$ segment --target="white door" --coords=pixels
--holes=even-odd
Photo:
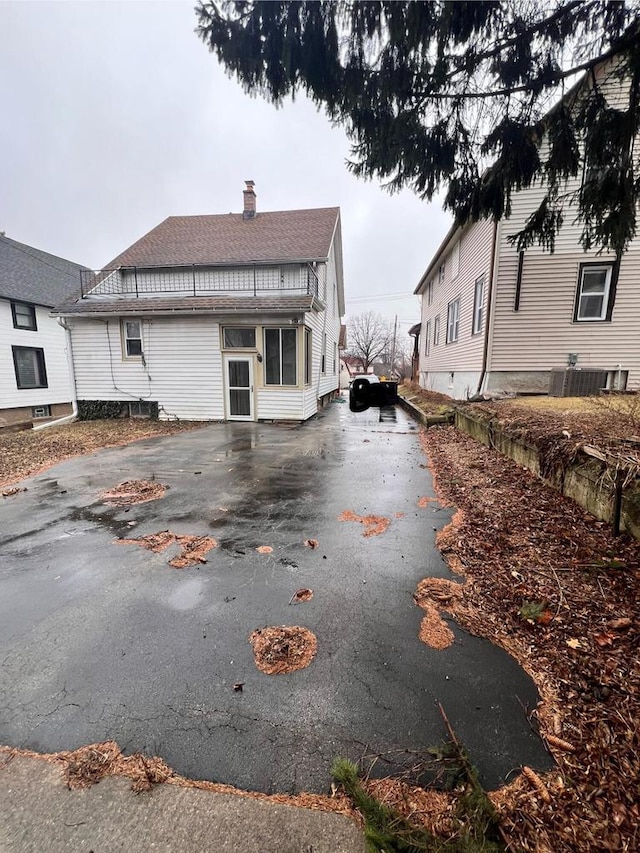
[[[233,357],[227,356],[225,360],[226,393],[227,415],[229,420],[254,420],[253,393],[253,359],[245,357]]]

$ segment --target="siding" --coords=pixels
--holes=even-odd
[[[197,420],[224,419],[223,382],[218,323],[209,316],[161,318],[143,320],[143,344],[146,366],[139,360],[122,360],[120,325],[118,318],[101,321],[76,318],[70,319],[78,399],[122,400],[137,399],[157,401],[160,407],[160,417],[164,419],[175,417]]]
[[[0,409],[27,406],[31,407],[72,401],[73,396],[72,385],[67,354],[66,333],[56,319],[49,317],[49,309],[36,305],[36,317],[37,331],[14,329],[10,301],[0,298]],[[36,389],[18,389],[15,375],[12,351],[12,346],[21,346],[42,348],[44,353],[48,387]]]
[[[428,376],[434,373],[463,372],[467,373],[481,370],[483,354],[487,303],[493,234],[493,221],[482,220],[467,227],[460,238],[458,277],[452,278],[452,257],[455,241],[451,244],[443,258],[445,268],[444,281],[439,283],[437,268],[432,276],[434,290],[432,304],[429,305],[426,291],[422,293],[420,349],[419,367],[421,375],[421,384],[428,388]],[[483,274],[485,279],[484,296],[484,318],[482,333],[472,335],[475,281]],[[448,303],[460,296],[459,338],[457,342],[446,344]],[[434,319],[440,316],[440,342],[436,347],[433,343]],[[425,356],[426,322],[430,322],[430,352]]]
[[[582,251],[579,242],[581,228],[568,211],[553,254],[534,246],[524,253],[519,310],[514,310],[518,262],[518,253],[507,241],[508,235],[519,230],[541,201],[543,190],[538,186],[514,195],[512,216],[499,225],[499,257],[496,274],[494,321],[488,364],[490,371],[547,371],[552,368],[566,366],[569,353],[578,353],[578,366],[594,366],[612,370],[619,364],[629,372],[629,384],[637,387],[640,381],[640,237],[636,239],[621,261],[612,321],[574,322],[574,309],[581,263],[613,261],[611,256]]]

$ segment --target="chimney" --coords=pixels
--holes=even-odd
[[[256,214],[256,195],[254,189],[254,181],[250,180],[245,181],[246,188],[243,192],[244,203],[243,214],[243,219],[248,220],[255,218]]]

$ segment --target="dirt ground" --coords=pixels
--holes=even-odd
[[[169,435],[203,426],[197,422],[167,422],[136,419],[111,419],[105,420],[79,421],[61,426],[36,431],[32,430],[0,433],[0,487],[4,487],[38,473],[67,458],[92,452],[107,447],[118,446],[149,437]]]

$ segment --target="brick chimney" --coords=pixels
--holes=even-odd
[[[246,188],[243,192],[244,205],[243,210],[243,219],[248,220],[255,218],[256,214],[256,195],[254,189],[254,181],[250,180],[245,181]]]

